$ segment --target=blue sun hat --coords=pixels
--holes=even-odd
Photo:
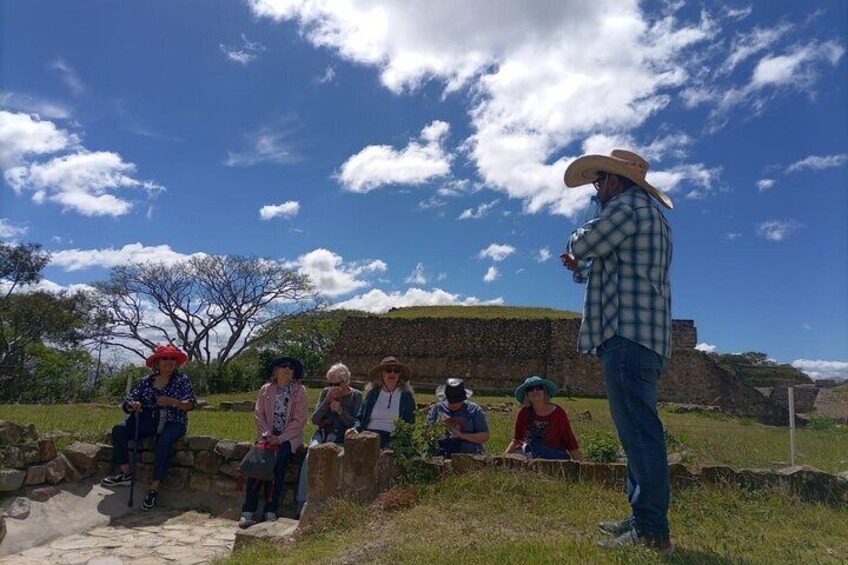
[[[544,388],[548,394],[549,397],[553,397],[556,395],[558,388],[552,381],[534,375],[526,379],[515,391],[515,397],[518,402],[524,404],[526,390],[531,387],[540,386]]]

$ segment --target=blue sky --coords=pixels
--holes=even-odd
[[[54,254],[44,288],[69,287],[104,279],[110,267],[129,260],[178,261],[194,253],[255,255],[273,258],[309,274],[339,304],[371,310],[425,303],[497,303],[581,310],[583,290],[557,260],[566,238],[583,218],[590,191],[565,189],[561,176],[569,162],[583,153],[607,153],[616,146],[638,151],[652,163],[649,178],[676,202],[668,216],[674,229],[673,316],[694,319],[704,348],[722,352],[763,351],[817,375],[848,374],[848,122],[846,56],[848,5],[840,0],[805,3],[782,1],[714,3],[601,1],[402,3],[365,2],[47,2],[3,2],[0,132],[0,235],[6,241],[37,241]]]

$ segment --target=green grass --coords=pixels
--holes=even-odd
[[[672,558],[662,558],[648,551],[634,548],[611,552],[595,546],[601,535],[595,530],[598,520],[625,517],[629,511],[622,492],[586,483],[567,483],[531,473],[488,469],[476,474],[450,477],[438,483],[415,487],[418,503],[410,509],[389,513],[345,503],[329,508],[320,521],[321,528],[309,530],[292,545],[280,550],[267,546],[259,546],[216,562],[220,565],[242,564],[359,562],[428,564],[441,562],[462,563],[775,563],[841,563],[848,550],[848,511],[807,503],[770,491],[749,492],[733,487],[700,486],[673,492],[670,520],[676,551]]]
[[[674,450],[682,453],[687,464],[698,466],[724,464],[736,467],[775,468],[787,465],[789,460],[789,429],[762,425],[748,420],[732,418],[722,414],[679,414],[661,410],[662,419],[671,434],[683,443]],[[0,418],[23,424],[34,423],[40,433],[53,430],[64,430],[86,440],[103,441],[108,438],[112,425],[124,417],[117,407],[106,405],[8,405],[0,405]],[[811,465],[833,474],[848,470],[848,428],[843,427],[835,429],[799,429],[796,433],[796,463]],[[242,441],[252,441],[255,435],[255,426],[251,412],[198,411],[189,414],[189,435],[205,435]],[[606,399],[556,399],[570,416],[578,440],[585,446],[598,434],[614,433]],[[491,436],[486,449],[491,453],[501,453],[511,440],[517,405],[512,397],[475,395],[474,400],[483,405],[500,405],[506,403],[513,407],[513,412],[491,411],[487,413]],[[224,400],[255,400],[255,393],[241,393],[233,395],[214,395],[206,398],[214,407]],[[433,401],[432,393],[420,390],[415,394],[419,402]],[[314,406],[320,389],[309,389],[310,406]],[[309,438],[315,428],[308,422],[304,437]],[[588,410],[591,414],[591,421],[582,420],[579,415]]]
[[[501,318],[528,319],[553,318],[580,318],[582,314],[573,312],[540,307],[488,306],[418,306],[401,308],[385,313],[383,317],[408,319],[415,318],[480,318],[484,319]]]

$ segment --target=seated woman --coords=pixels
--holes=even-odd
[[[556,395],[557,387],[553,382],[533,375],[515,390],[515,397],[523,406],[517,414],[513,442],[506,448],[507,453],[521,453],[531,458],[548,459],[572,459],[580,462],[582,458],[578,443],[571,428],[566,412],[558,405],[551,402],[551,398]]]
[[[388,447],[391,433],[395,430],[395,420],[399,418],[408,423],[414,424],[416,406],[413,391],[409,382],[411,375],[411,368],[401,363],[394,357],[387,357],[369,371],[370,381],[365,390],[365,398],[353,427],[345,433],[346,438],[355,432],[370,431],[379,434],[382,448]]]
[[[486,415],[479,405],[467,399],[472,396],[473,392],[465,388],[462,380],[457,378],[449,378],[445,385],[440,385],[436,390],[436,395],[440,402],[431,408],[427,418],[427,424],[441,423],[447,430],[444,438],[440,440],[437,455],[448,457],[455,453],[479,454],[484,452],[484,444],[489,438],[489,431]]]
[[[299,382],[303,375],[303,366],[299,360],[291,357],[281,357],[270,364],[270,382],[263,385],[259,391],[254,413],[257,430],[256,442],[268,443],[278,448],[274,480],[264,506],[264,521],[272,521],[276,520],[284,484],[286,468],[291,455],[303,444],[303,432],[306,421],[308,400],[306,388]],[[240,528],[246,528],[256,523],[254,515],[257,509],[262,481],[248,477],[246,484],[245,502],[242,507],[242,513],[238,524]]]
[[[362,403],[362,393],[350,386],[351,375],[347,366],[341,363],[337,363],[330,367],[326,374],[327,386],[321,391],[316,408],[312,415],[312,421],[318,428],[311,438],[308,447],[330,442],[342,445],[344,441],[344,434],[354,423]],[[297,498],[297,514],[299,515],[306,499],[308,451],[300,470]]]
[[[153,369],[154,373],[142,379],[127,396],[121,405],[123,412],[135,415],[114,426],[112,430],[113,463],[121,469],[120,473],[104,478],[102,484],[109,487],[131,485],[133,478],[129,469],[128,444],[136,435],[140,439],[156,435],[153,482],[150,489],[146,492],[142,506],[143,510],[152,510],[156,505],[161,482],[165,479],[173,445],[177,439],[185,435],[187,428],[187,412],[195,408],[196,402],[190,379],[178,369],[187,359],[187,355],[172,345],[158,346],[146,362],[146,366]]]

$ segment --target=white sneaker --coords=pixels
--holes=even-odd
[[[264,521],[267,522],[272,522],[277,520],[277,516],[276,513],[270,512],[266,512],[264,515]]]
[[[253,517],[253,513],[247,512],[243,512],[238,522],[238,528],[244,529],[256,524],[256,522]]]

